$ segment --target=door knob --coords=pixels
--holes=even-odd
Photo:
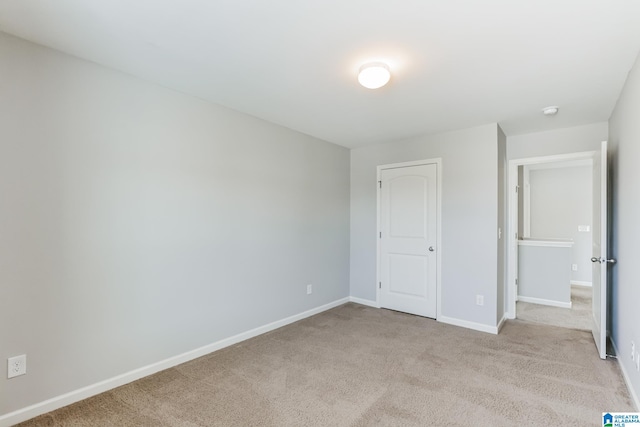
[[[605,259],[593,257],[591,259],[592,262],[607,263],[615,264],[618,261],[615,259]]]
[[[431,246],[427,249],[431,252],[435,251],[433,250],[435,249]]]

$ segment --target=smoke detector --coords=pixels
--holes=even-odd
[[[542,109],[543,114],[546,116],[553,116],[558,113],[559,107],[557,106],[550,106]]]

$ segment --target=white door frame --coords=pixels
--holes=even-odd
[[[518,228],[518,200],[516,188],[518,184],[518,166],[570,161],[575,160],[593,159],[597,151],[588,151],[565,154],[526,158],[522,158],[509,160],[508,169],[508,187],[507,196],[508,221],[507,244],[507,288],[506,292],[507,298],[506,317],[513,320],[516,316],[516,305],[517,293],[516,289],[517,265],[517,239],[516,235]]]
[[[523,219],[523,237],[530,237],[530,216],[531,212],[530,201],[530,165],[524,165],[523,172],[523,188],[518,190],[522,192],[523,202],[523,211],[522,215]]]
[[[441,222],[442,178],[442,158],[435,158],[422,160],[381,165],[377,166],[376,184],[377,192],[376,213],[377,211],[376,240],[376,306],[380,309],[380,302],[381,264],[380,260],[381,256],[380,240],[381,226],[381,217],[380,213],[381,205],[381,197],[380,186],[382,170],[389,169],[436,164],[436,177],[437,181],[436,186],[436,201],[437,205],[436,212],[436,320],[441,316],[441,256],[442,252],[441,235]]]

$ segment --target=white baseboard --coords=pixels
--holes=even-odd
[[[444,316],[440,316],[435,320],[445,323],[470,329],[493,334],[497,334],[507,319],[506,314],[505,315],[497,326],[493,327],[491,326]],[[376,308],[380,308],[379,304],[375,301],[353,297],[349,297],[349,301],[356,303]]]
[[[617,346],[614,340],[610,337],[609,337],[617,357],[617,361],[630,394],[635,405],[635,410],[640,412],[640,400],[638,395],[634,389],[629,376],[626,370],[624,365],[620,362],[622,355],[618,350]]]
[[[18,410],[4,415],[0,416],[0,427],[8,427],[18,423],[96,395],[158,372],[178,365],[251,338],[279,328],[330,309],[351,301],[349,296],[335,301],[265,325],[178,355],[125,373],[117,376],[47,400]]]
[[[351,296],[350,298],[349,296],[349,301],[352,302],[359,304],[376,308],[380,308],[379,304],[375,301],[366,299],[363,299]]]
[[[504,324],[508,318],[507,313],[505,313],[502,318],[499,322],[497,326],[497,333],[499,333],[504,325]]]
[[[572,306],[572,302],[565,302],[535,298],[533,297],[519,296],[519,301],[537,304],[557,307],[566,308],[570,309]]]
[[[440,322],[470,329],[493,334],[498,334],[498,326],[493,326],[477,323],[449,317],[443,316],[439,316],[436,320]]]
[[[573,280],[569,283],[573,286],[592,287],[592,282],[582,281],[575,281]]]

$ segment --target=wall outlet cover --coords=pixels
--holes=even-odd
[[[9,379],[18,376],[26,374],[26,355],[21,355],[13,357],[7,359],[8,363],[8,371],[7,378]]]

